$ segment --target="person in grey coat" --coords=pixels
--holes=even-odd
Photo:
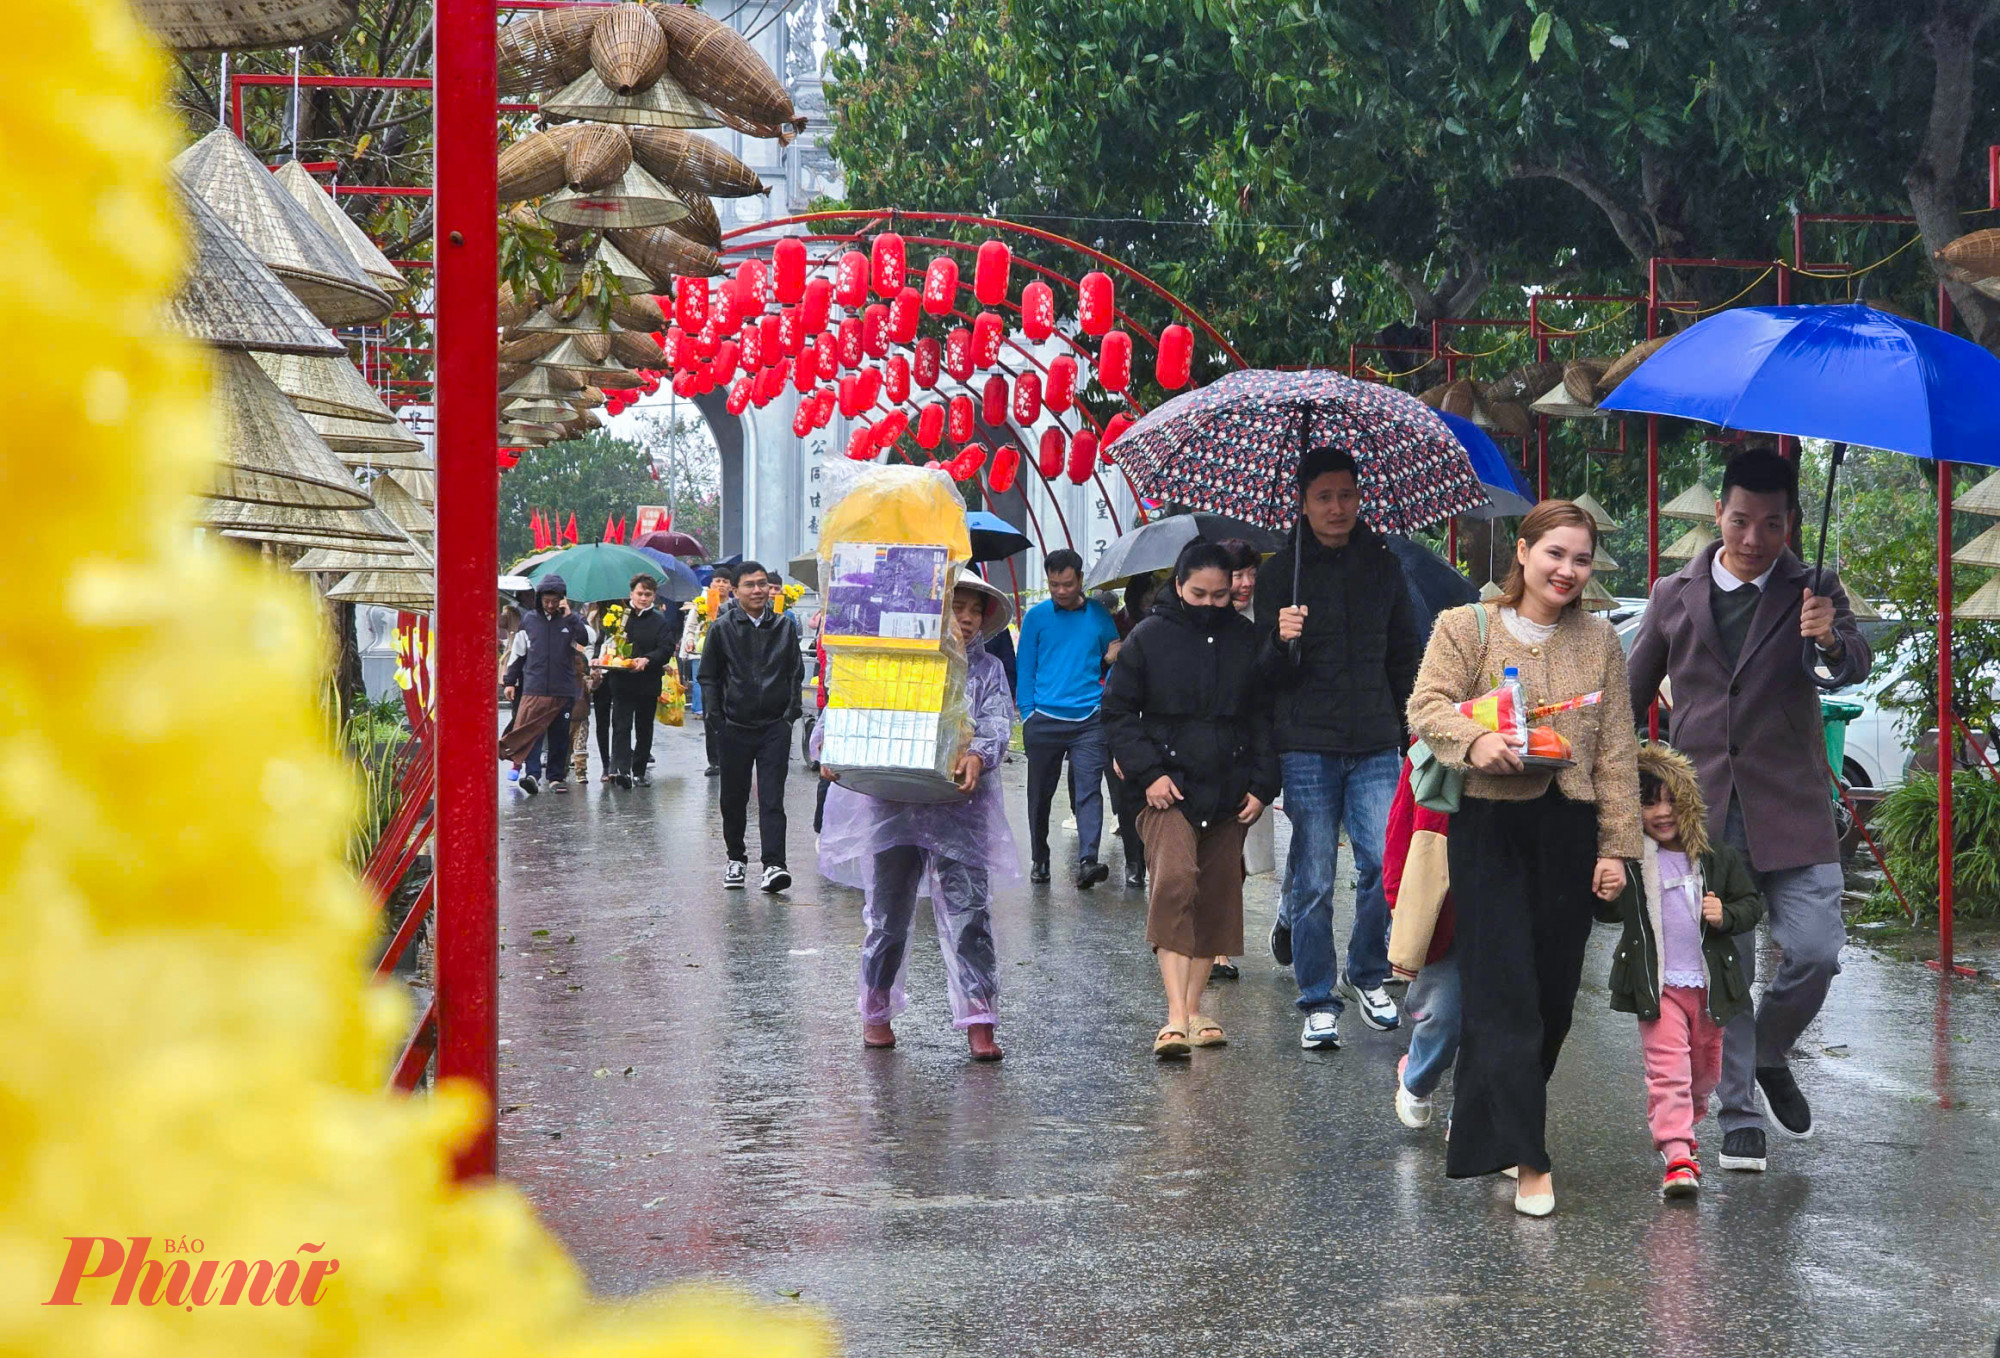
[[[1872,658],[1838,579],[1827,573],[1817,580],[1787,545],[1799,515],[1796,465],[1770,451],[1740,453],[1728,463],[1717,513],[1720,541],[1701,550],[1683,570],[1657,581],[1628,662],[1632,710],[1641,714],[1670,680],[1672,744],[1694,760],[1709,813],[1709,834],[1743,853],[1768,904],[1769,932],[1784,956],[1754,1013],[1741,1013],[1726,1026],[1721,1083],[1722,1168],[1753,1171],[1766,1169],[1767,1145],[1758,1089],[1778,1126],[1796,1137],[1811,1135],[1812,1109],[1789,1071],[1788,1053],[1824,1003],[1845,937],[1841,907],[1842,875],[1818,695],[1866,679]],[[1746,978],[1755,978],[1754,932],[1737,938]]]

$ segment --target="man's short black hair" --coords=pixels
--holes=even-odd
[[[1323,446],[1310,451],[1301,459],[1297,474],[1297,485],[1302,493],[1319,477],[1327,474],[1344,472],[1359,482],[1358,469],[1352,456],[1343,449],[1330,446]]]
[[[1726,502],[1732,489],[1740,488],[1755,494],[1785,493],[1788,511],[1795,514],[1800,510],[1798,490],[1798,468],[1794,462],[1768,449],[1752,449],[1738,453],[1730,459],[1725,470],[1722,485],[1721,501]]]
[[[712,579],[720,579],[733,584],[737,576],[737,566],[725,564],[717,564],[712,567]]]
[[[762,574],[769,578],[769,572],[762,564],[753,560],[745,560],[736,566],[734,572],[734,579],[738,584],[747,576],[757,574]]]
[[[1072,571],[1081,574],[1083,562],[1080,556],[1074,549],[1062,548],[1048,553],[1044,560],[1044,571],[1046,576]]]
[[[628,583],[628,592],[643,584],[656,594],[659,590],[659,580],[649,573],[642,572],[632,576]]]

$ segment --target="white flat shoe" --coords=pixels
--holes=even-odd
[[[1534,1195],[1522,1194],[1518,1190],[1514,1200],[1515,1211],[1524,1215],[1540,1218],[1550,1216],[1555,1208],[1555,1198],[1553,1192]]]

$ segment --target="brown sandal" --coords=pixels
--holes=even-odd
[[[1226,1045],[1227,1040],[1221,1025],[1214,1020],[1196,1013],[1190,1018],[1191,1046],[1198,1047],[1214,1047]],[[1204,1036],[1210,1033],[1214,1036]]]
[[[1175,1057],[1188,1055],[1191,1049],[1187,1033],[1184,1028],[1168,1025],[1160,1029],[1153,1047],[1153,1053],[1160,1057]]]

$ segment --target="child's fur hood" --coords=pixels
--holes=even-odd
[[[1637,761],[1642,778],[1649,775],[1659,780],[1673,801],[1682,849],[1692,861],[1710,848],[1706,825],[1706,810],[1694,765],[1684,754],[1663,743],[1645,742],[1639,745]]]

